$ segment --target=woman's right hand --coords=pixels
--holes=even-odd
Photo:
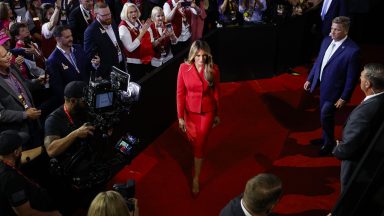
[[[179,120],[179,128],[184,132],[186,132],[186,127],[185,122],[183,118],[179,118],[178,122]]]

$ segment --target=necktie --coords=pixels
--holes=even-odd
[[[329,8],[329,4],[331,0],[324,0],[323,3],[323,5],[321,13],[322,20],[324,20],[324,17],[327,12],[328,8]]]
[[[321,80],[323,72],[323,70],[325,66],[331,57],[334,49],[335,47],[335,43],[332,42],[326,51],[323,58],[320,74],[319,78],[321,82]]]
[[[80,72],[76,64],[76,60],[75,60],[72,52],[70,53],[66,53],[66,54],[69,58],[70,63],[74,66],[77,72],[77,73],[81,73]]]

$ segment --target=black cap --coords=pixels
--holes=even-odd
[[[13,130],[7,130],[0,133],[0,155],[7,155],[11,153],[18,148],[23,144],[24,144],[26,140],[22,138],[17,131]]]
[[[67,98],[82,98],[84,95],[84,89],[87,85],[85,82],[81,81],[73,81],[69,83],[68,83],[65,88],[64,91],[64,96]]]

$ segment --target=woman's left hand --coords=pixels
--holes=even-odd
[[[213,123],[212,128],[216,127],[220,122],[220,120],[219,116],[216,116],[214,119]]]

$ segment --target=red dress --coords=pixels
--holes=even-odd
[[[220,80],[218,67],[214,64],[214,84],[212,87],[208,86],[208,82],[204,78],[204,67],[200,73],[199,73],[194,65],[184,63],[180,65],[177,83],[177,106],[178,118],[182,118],[185,120],[187,137],[192,144],[194,149],[194,156],[198,158],[203,158],[203,148],[204,144],[207,140],[210,131],[212,127],[215,116],[217,116],[219,97],[219,84]]]

